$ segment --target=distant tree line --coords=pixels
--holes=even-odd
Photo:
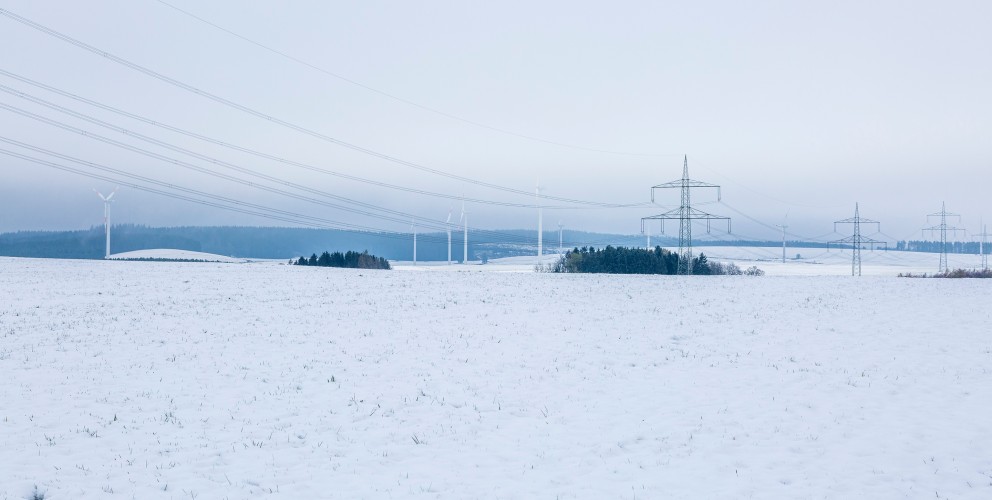
[[[992,278],[992,270],[988,269],[977,270],[955,269],[929,275],[925,273],[921,274],[905,273],[899,273],[897,277],[918,278]]]
[[[673,275],[678,273],[679,255],[657,246],[652,250],[636,248],[614,247],[609,245],[601,249],[590,247],[575,248],[567,252],[555,262],[546,267],[541,267],[537,270],[555,273],[599,273],[622,274],[650,274]],[[755,267],[744,270],[732,263],[725,264],[709,261],[705,254],[701,253],[698,257],[692,259],[692,274],[701,275],[760,275],[764,273]]]
[[[312,254],[310,258],[300,257],[294,265],[307,266],[348,268],[369,269],[382,269],[389,270],[391,267],[387,259],[370,255],[367,251],[361,252],[348,251],[344,253],[338,252],[331,253],[325,250],[320,256]]]
[[[937,241],[899,241],[896,245],[896,250],[918,252],[926,252],[937,253],[941,252],[941,242]],[[946,242],[947,253],[968,254],[978,254],[982,245],[978,242]],[[985,244],[983,250],[985,254],[990,254],[992,251],[989,244]]]

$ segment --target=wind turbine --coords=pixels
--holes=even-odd
[[[559,234],[559,254],[563,254],[563,249],[562,230],[563,226],[561,221],[558,222]]]
[[[538,245],[537,256],[540,257],[543,255],[543,212],[540,199],[540,192],[541,188],[539,178],[538,179],[535,191],[535,199],[538,210]]]
[[[417,234],[416,227],[412,218],[411,221],[411,228],[413,235],[413,265],[416,266],[417,264]]]
[[[94,191],[104,203],[105,212],[104,217],[106,240],[105,259],[110,257],[110,233],[109,210],[111,201],[117,191],[117,188],[107,196],[105,196],[95,189]]]
[[[452,209],[449,208],[449,213],[447,217],[446,224],[448,243],[448,265],[451,265],[452,261],[451,256],[451,250],[452,250],[451,246],[452,240],[451,227]]]
[[[464,200],[463,199],[461,211],[460,220],[463,224],[463,240],[464,244],[463,255],[463,263],[468,264],[468,227],[467,223],[468,219],[468,214],[465,210]]]
[[[787,221],[788,214],[787,212],[783,221],[783,223],[775,226],[781,228],[782,232],[782,262],[785,263],[786,259],[786,230],[789,226],[785,224]]]

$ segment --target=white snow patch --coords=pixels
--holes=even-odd
[[[119,253],[110,255],[107,259],[114,260],[143,259],[170,260],[189,260],[209,262],[243,263],[251,261],[248,259],[231,257],[209,253],[184,250],[170,249],[148,249]]]

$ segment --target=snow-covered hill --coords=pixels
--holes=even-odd
[[[533,273],[409,272],[308,268],[262,263],[252,265],[0,259],[0,499],[24,499],[36,489],[50,499],[127,498],[882,498],[992,498],[992,418],[992,343],[988,280],[956,280],[789,276],[684,278],[668,276],[553,275]]]
[[[114,260],[147,260],[180,261],[218,262],[237,263],[243,263],[248,261],[248,259],[230,257],[214,254],[184,250],[168,249],[148,249],[114,254],[110,255],[109,259]]]

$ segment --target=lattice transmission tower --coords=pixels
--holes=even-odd
[[[727,220],[728,233],[731,233],[730,218],[711,214],[692,208],[690,200],[691,188],[717,188],[717,201],[720,201],[720,186],[690,179],[688,175],[687,156],[684,157],[683,174],[681,179],[657,185],[651,187],[651,201],[655,202],[655,189],[677,188],[681,190],[681,202],[679,208],[673,209],[664,213],[641,218],[642,234],[644,230],[644,221],[649,220],[660,220],[662,225],[661,233],[664,234],[664,220],[679,220],[679,248],[678,253],[679,261],[677,275],[692,275],[692,229],[691,225],[694,220],[706,220],[708,233],[710,229],[710,220]]]
[[[940,254],[939,273],[949,272],[947,258],[947,234],[950,230],[953,236],[958,231],[965,231],[961,228],[954,227],[947,224],[947,217],[957,217],[960,223],[960,215],[952,213],[946,211],[946,203],[942,202],[942,211],[927,215],[928,224],[932,217],[939,217],[940,223],[923,229],[923,232],[929,232],[932,236],[934,231],[940,232]]]
[[[834,222],[834,227],[835,233],[838,224],[853,224],[853,232],[852,236],[832,241],[828,243],[828,249],[830,244],[837,244],[842,247],[847,244],[850,244],[852,248],[852,276],[861,276],[861,250],[863,246],[867,245],[874,250],[874,245],[887,243],[867,237],[863,236],[861,230],[861,224],[876,224],[876,231],[880,231],[880,222],[873,220],[860,217],[858,203],[856,203],[855,213],[854,217]]]

